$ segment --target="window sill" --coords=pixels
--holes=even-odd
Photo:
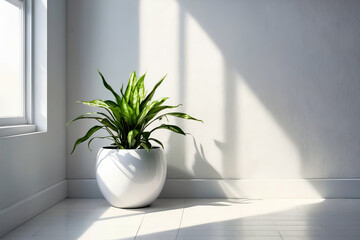
[[[11,136],[24,134],[31,133],[36,131],[36,125],[15,125],[11,126],[1,126],[0,129],[0,137],[9,137]]]

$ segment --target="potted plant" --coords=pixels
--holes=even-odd
[[[120,92],[116,93],[113,89],[107,82],[99,70],[98,71],[105,88],[113,94],[115,100],[103,100],[79,101],[86,105],[100,109],[100,111],[86,113],[67,123],[67,125],[75,121],[82,119],[89,119],[94,120],[98,123],[89,129],[87,133],[75,142],[72,152],[73,153],[77,146],[82,143],[88,141],[88,146],[91,151],[90,144],[95,139],[108,139],[112,141],[110,146],[102,147],[98,152],[96,164],[96,177],[98,185],[105,199],[114,207],[127,208],[136,208],[150,205],[159,195],[164,185],[167,168],[166,162],[162,148],[163,144],[159,140],[152,137],[152,133],[161,129],[165,129],[179,134],[186,135],[184,131],[176,125],[162,124],[150,129],[149,126],[156,121],[165,118],[168,120],[168,116],[192,120],[201,121],[186,114],[181,112],[173,112],[161,113],[165,110],[176,108],[182,104],[176,106],[164,105],[164,103],[168,98],[166,97],[153,101],[152,100],[156,90],[164,80],[166,76],[159,81],[148,94],[145,90],[144,82],[145,78],[145,74],[138,79],[134,70],[131,74],[124,93],[122,85]],[[100,136],[94,136],[92,135],[102,129],[105,135]],[[153,147],[153,143],[157,144],[162,147]]]

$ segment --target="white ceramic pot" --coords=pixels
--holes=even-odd
[[[164,185],[166,176],[167,167],[165,157],[162,148],[153,148],[148,152],[144,149],[116,149],[108,147],[105,147],[100,149],[97,156],[96,177],[98,185],[104,197],[112,206],[122,208],[136,208],[148,206],[158,197]]]

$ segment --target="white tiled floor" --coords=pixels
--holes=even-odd
[[[241,199],[233,200],[211,199],[158,199],[151,207],[140,209],[127,210],[110,207],[103,199],[67,199],[27,222],[2,238],[7,240],[42,239],[84,239],[88,240],[95,239],[108,239],[165,240],[177,239],[182,240],[360,240],[360,200],[350,199],[316,200],[249,200]]]

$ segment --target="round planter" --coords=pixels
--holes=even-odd
[[[153,148],[148,152],[144,149],[116,149],[109,147],[105,147],[100,149],[97,156],[96,171],[96,177],[98,185],[104,197],[112,206],[122,208],[136,208],[148,206],[158,197],[164,185],[165,181],[167,168],[164,154],[162,148]]]

